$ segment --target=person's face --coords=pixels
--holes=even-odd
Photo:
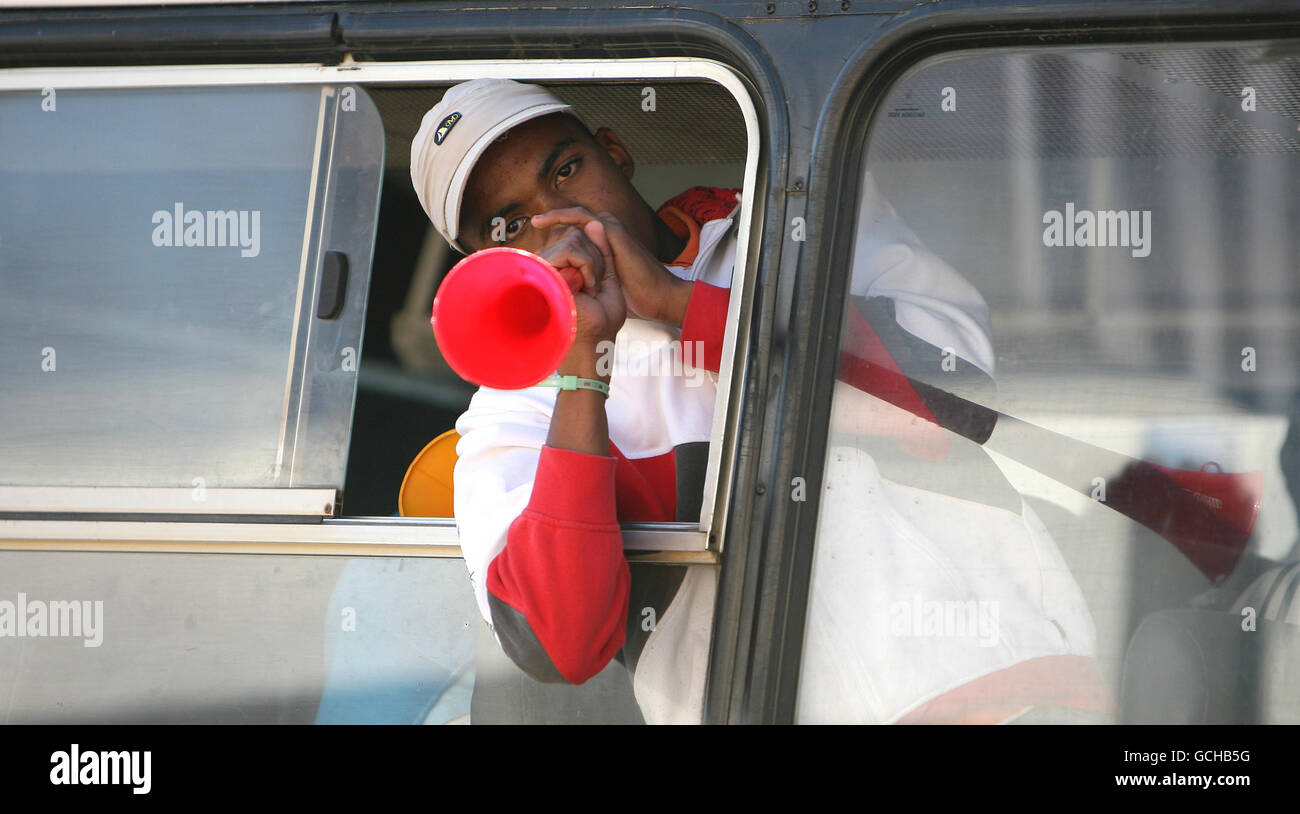
[[[646,247],[654,249],[654,213],[632,186],[633,162],[614,132],[602,127],[593,138],[569,115],[552,114],[520,124],[491,145],[475,164],[463,199],[459,228],[460,242],[471,251],[501,245],[537,252],[548,244],[551,230],[531,227],[529,217],[555,209],[582,206],[594,214],[609,211]],[[501,217],[494,232],[493,220]]]

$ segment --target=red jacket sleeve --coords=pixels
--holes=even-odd
[[[541,681],[581,684],[602,670],[624,644],[630,580],[616,508],[615,479],[616,459],[543,446],[529,504],[509,528],[506,546],[490,563],[487,582],[493,626],[506,653],[526,672]]]
[[[731,290],[695,281],[681,329],[681,340],[686,358],[683,360],[693,367],[702,368],[716,373],[720,370],[727,312]]]

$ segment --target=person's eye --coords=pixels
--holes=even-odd
[[[528,215],[511,219],[506,225],[505,230],[506,239],[510,240],[516,237],[522,231],[525,224],[529,219]]]
[[[580,163],[580,159],[574,159],[561,166],[557,171],[557,177],[562,180],[569,178],[577,171],[578,166]]]

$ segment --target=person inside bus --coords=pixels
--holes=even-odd
[[[647,722],[698,722],[701,718],[717,573],[712,566],[644,567],[634,581],[624,555],[619,521],[698,520],[737,239],[738,191],[695,186],[655,209],[633,188],[634,160],[612,129],[589,130],[568,105],[541,86],[483,78],[454,86],[425,116],[412,144],[411,178],[421,204],[436,229],[462,254],[501,244],[534,252],[555,266],[580,270],[577,337],[557,372],[574,390],[545,385],[510,391],[480,388],[455,426],[461,437],[454,474],[454,516],[480,611],[506,654],[536,680],[582,684],[617,657],[631,669],[634,692]],[[870,559],[871,567],[845,570],[809,598],[809,647],[829,636],[843,644],[831,669],[804,681],[799,702],[808,719],[1004,721],[1034,706],[1100,709],[1111,703],[1093,662],[1095,634],[1085,603],[1052,541],[1013,490],[970,489],[956,497],[930,492],[910,481],[904,467],[881,467],[882,452],[835,445],[838,439],[884,438],[900,458],[933,462],[973,457],[962,440],[850,385],[852,408],[834,417],[828,475],[861,491],[844,503],[825,501],[817,545]],[[922,245],[880,196],[871,194],[860,218],[845,342],[846,362],[895,357],[909,376],[944,375],[945,387],[961,379],[977,388],[992,381],[993,359],[987,308],[976,290]],[[999,609],[997,642],[961,642],[899,633],[899,607],[919,596],[978,599]],[[677,369],[657,363],[674,352],[683,355]],[[991,463],[979,478],[999,477]],[[864,591],[874,610],[863,614]]]

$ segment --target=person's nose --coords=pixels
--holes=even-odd
[[[578,204],[572,198],[560,190],[551,188],[541,191],[536,197],[533,214],[541,214],[549,211],[573,207]]]
[[[537,196],[531,203],[531,215],[543,214],[551,211],[570,208],[580,204],[556,190],[550,190]],[[545,228],[533,230],[538,241],[543,245],[549,244],[559,233],[576,227],[566,224],[556,224]]]

